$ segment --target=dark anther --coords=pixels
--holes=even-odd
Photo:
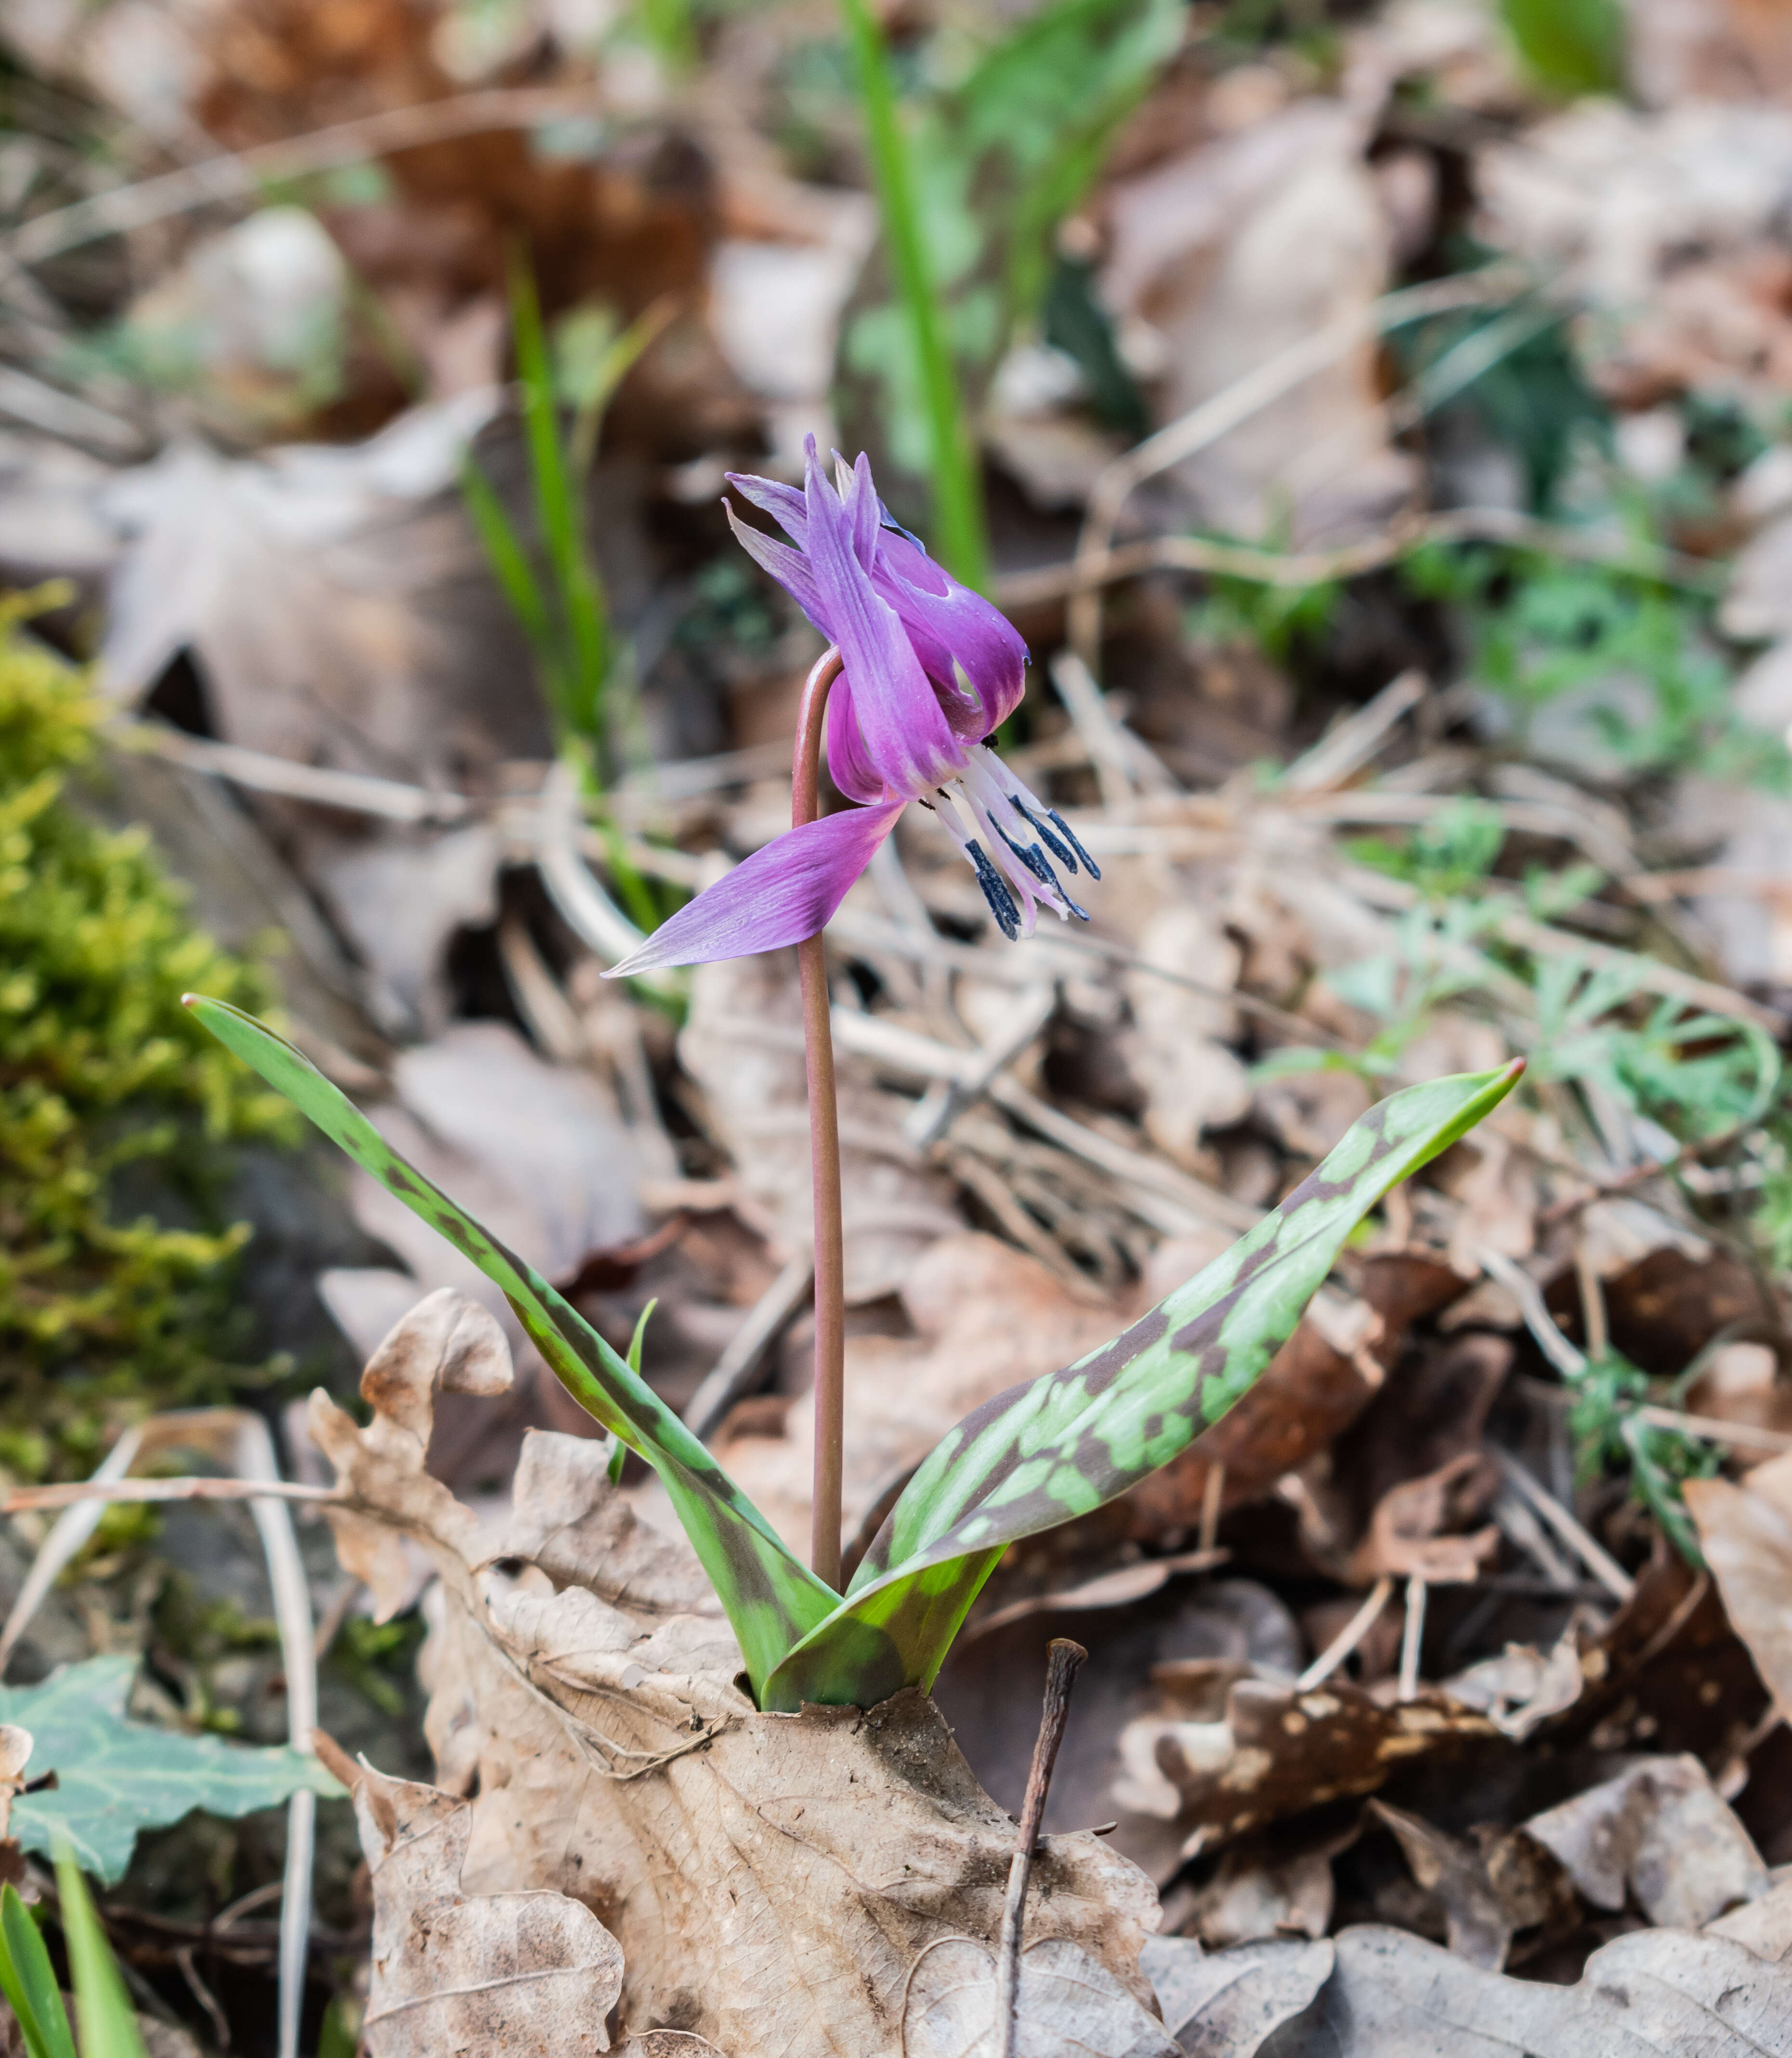
[[[1060,840],[1037,814],[1017,797],[1012,803],[1019,812],[1033,824],[1048,850],[1074,875],[1078,868],[1076,856],[1069,847]]]
[[[1070,844],[1092,878],[1099,880],[1100,875],[1099,868],[1090,857],[1057,809],[1049,809],[1050,819]]]
[[[1009,941],[1018,940],[1020,914],[1007,885],[977,840],[973,839],[965,845],[990,910]]]
[[[1054,892],[1061,892],[1060,883],[1037,844],[1024,847],[1010,836],[999,822],[993,825],[1006,846],[1031,874]]]

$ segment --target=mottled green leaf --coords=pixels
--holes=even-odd
[[[1353,1228],[1386,1192],[1464,1134],[1500,1102],[1523,1067],[1517,1063],[1498,1072],[1446,1078],[1398,1093],[1369,1111],[1283,1205],[1222,1257],[1115,1340],[1065,1369],[1008,1391],[975,1411],[944,1438],[918,1470],[870,1547],[839,1611],[797,1646],[766,1683],[763,1706],[790,1710],[807,1702],[876,1702],[906,1684],[930,1686],[977,1591],[1009,1544],[1104,1505],[1170,1460],[1237,1402],[1287,1338]]]
[[[755,1690],[790,1648],[838,1607],[839,1597],[790,1552],[764,1518],[676,1415],[550,1285],[394,1151],[367,1118],[297,1051],[252,1017],[218,1002],[190,996],[188,1003],[209,1030],[294,1103],[332,1140],[502,1289],[537,1349],[564,1386],[598,1422],[656,1468],[730,1619]]]
[[[32,1774],[56,1773],[55,1787],[20,1794],[11,1806],[11,1833],[26,1849],[48,1855],[58,1837],[67,1841],[81,1866],[109,1885],[124,1874],[140,1830],[170,1825],[195,1808],[229,1818],[278,1804],[301,1790],[335,1797],[343,1790],[316,1758],[287,1746],[252,1746],[127,1720],[125,1707],[137,1661],[116,1655],[63,1667],[38,1687],[0,1688],[0,1722],[22,1726],[33,1735]]]

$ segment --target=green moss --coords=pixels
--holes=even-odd
[[[196,988],[259,1009],[270,997],[261,973],[222,952],[191,924],[183,891],[165,876],[141,832],[105,833],[72,804],[70,785],[92,764],[102,710],[89,678],[21,631],[33,601],[0,602],[0,1458],[14,1474],[87,1470],[111,1417],[217,1396],[228,1388],[230,1262],[249,1232],[208,1219],[220,1146],[232,1138],[291,1137],[291,1113],[188,1019],[179,1000]],[[124,1220],[117,1195],[126,1170],[200,1226],[170,1226],[147,1213]]]

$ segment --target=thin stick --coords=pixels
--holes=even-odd
[[[1391,1575],[1379,1578],[1367,1598],[1326,1650],[1301,1674],[1296,1682],[1297,1690],[1306,1690],[1318,1686],[1338,1671],[1363,1640],[1384,1610],[1393,1593],[1395,1582]]]
[[[1651,1424],[1686,1435],[1738,1447],[1778,1452],[1792,1452],[1792,1435],[1766,1426],[1729,1421],[1722,1418],[1691,1414],[1663,1406],[1643,1404],[1635,1410],[1638,1417]]]
[[[128,186],[110,189],[38,216],[10,239],[10,252],[20,264],[34,264],[104,236],[137,228],[205,205],[244,200],[271,184],[367,161],[396,152],[472,135],[603,113],[602,99],[588,88],[496,88],[381,111],[300,137],[212,157]]]
[[[1215,1547],[1226,1480],[1226,1467],[1223,1460],[1211,1464],[1204,1480],[1199,1527],[1199,1547],[1203,1552],[1211,1552]]]
[[[1025,1902],[1033,1854],[1053,1770],[1067,1721],[1070,1693],[1078,1671],[1088,1657],[1086,1649],[1067,1638],[1051,1640],[1041,1721],[1033,1754],[1013,1849],[997,1950],[997,2058],[1013,2058],[1016,2034],[1020,1959]]]
[[[1496,1450],[1494,1454],[1509,1480],[1540,1518],[1578,1555],[1588,1571],[1620,1602],[1627,1602],[1635,1591],[1635,1581],[1604,1549],[1568,1510],[1549,1494],[1519,1461],[1504,1451]]]
[[[1609,1332],[1602,1285],[1591,1248],[1584,1239],[1576,1243],[1575,1264],[1588,1357],[1596,1362],[1606,1357],[1609,1349]]]
[[[761,1297],[687,1404],[684,1420],[692,1433],[705,1441],[735,1402],[748,1392],[771,1344],[798,1308],[810,1289],[813,1269],[808,1253],[802,1253],[784,1267]]]
[[[815,1442],[811,1561],[819,1577],[835,1589],[840,1582],[844,1409],[844,1257],[839,1133],[824,940],[819,932],[798,945],[811,1132],[815,1234]],[[831,647],[812,669],[803,691],[793,760],[792,828],[815,822],[819,814],[819,771],[827,697],[844,662],[838,649]]]
[[[1405,1613],[1398,1686],[1398,1698],[1401,1702],[1410,1702],[1417,1695],[1419,1678],[1419,1667],[1426,1607],[1427,1584],[1423,1578],[1413,1574],[1407,1581]]]
[[[82,1502],[141,1503],[198,1500],[324,1501],[338,1498],[337,1488],[319,1485],[204,1476],[166,1478],[104,1478],[97,1476],[87,1480],[16,1488],[0,1496],[0,1514],[64,1508]]]

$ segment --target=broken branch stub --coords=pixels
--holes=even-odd
[[[533,1432],[525,1443],[509,1514],[483,1524],[423,1469],[430,1396],[444,1362],[433,1338],[460,1333],[438,1313],[383,1347],[375,1420],[364,1430],[321,1394],[311,1401],[313,1433],[336,1468],[346,1504],[332,1513],[339,1534],[364,1553],[376,1530],[426,1554],[442,1586],[422,1669],[432,1691],[426,1721],[442,1787],[466,1801],[461,1897],[565,1894],[593,1911],[623,1953],[619,2036],[680,2032],[705,2039],[732,2058],[811,2058],[899,2052],[914,1973],[931,1946],[959,1938],[989,1956],[999,1933],[1014,1826],[978,1786],[933,1704],[911,1690],[868,1711],[837,1708],[763,1715],[738,1683],[740,1651],[692,1552],[636,1520],[597,1441]],[[1087,2048],[1104,2050],[1116,1993],[1146,2023],[1151,1995],[1137,1957],[1157,1913],[1145,1877],[1091,1834],[1042,1839],[1026,1908],[1026,1966],[1045,1944],[1074,1954]],[[1022,1972],[1022,2028],[1034,1983]]]

